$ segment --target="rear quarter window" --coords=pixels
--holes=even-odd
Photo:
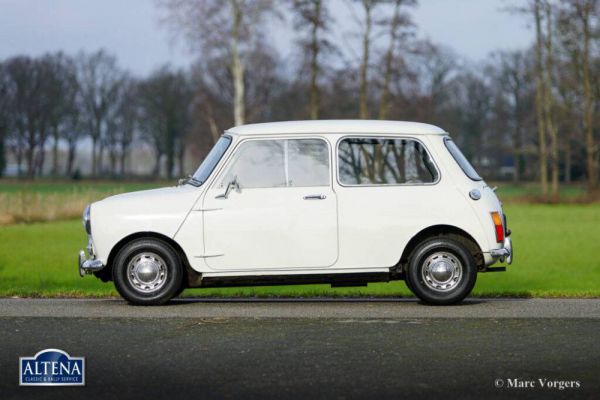
[[[446,147],[454,159],[458,164],[465,174],[472,180],[477,181],[481,181],[482,179],[476,171],[471,164],[458,147],[450,137],[445,137],[444,142]]]
[[[419,141],[408,138],[364,137],[349,137],[342,140],[338,147],[338,173],[340,183],[344,185],[396,185],[429,184],[435,183],[439,179],[439,174],[424,146]]]

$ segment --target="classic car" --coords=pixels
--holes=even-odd
[[[371,282],[405,281],[409,289],[425,303],[442,305],[460,302],[473,290],[478,273],[506,270],[492,265],[498,262],[511,263],[513,254],[511,239],[501,204],[494,191],[478,174],[447,132],[433,125],[411,122],[354,120],[316,120],[242,125],[225,131],[193,175],[179,182],[178,186],[117,195],[91,204],[84,210],[83,221],[88,238],[87,255],[80,251],[78,265],[80,275],[93,274],[104,282],[113,281],[121,296],[132,304],[153,305],[165,303],[188,288],[286,284],[324,283],[333,286],[364,286]]]

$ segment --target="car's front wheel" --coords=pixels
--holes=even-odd
[[[452,304],[462,301],[472,290],[476,282],[477,269],[474,257],[464,245],[452,239],[444,237],[436,237],[423,242],[412,252],[406,277],[408,287],[412,290],[415,295],[427,304],[443,305]]]
[[[113,268],[113,279],[117,290],[122,297],[132,304],[143,305],[157,305],[165,303],[175,296],[182,286],[183,270],[180,258],[171,246],[160,240],[148,238],[134,240],[123,247],[116,256]]]

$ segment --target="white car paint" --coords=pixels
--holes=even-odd
[[[396,265],[406,244],[421,231],[431,226],[448,225],[461,229],[474,238],[483,253],[486,265],[497,261],[488,253],[503,246],[496,242],[490,211],[502,212],[498,199],[483,181],[472,181],[466,176],[445,147],[443,139],[448,133],[432,125],[408,122],[332,120],[253,124],[233,128],[225,132],[233,141],[206,182],[199,187],[189,185],[131,193],[110,197],[91,205],[91,219],[93,251],[96,258],[106,265],[115,246],[133,235],[150,233],[173,239],[182,249],[191,268],[205,276],[224,276],[374,272],[384,272]],[[216,198],[225,191],[217,178],[225,169],[241,143],[247,140],[318,138],[326,140],[329,146],[331,182],[328,187],[288,187],[233,190],[226,199]],[[351,186],[340,184],[337,168],[337,145],[342,138],[352,135],[416,139],[423,144],[433,160],[440,176],[437,182],[429,184]],[[483,197],[475,202],[467,195],[471,189],[479,189]],[[323,200],[304,200],[304,196],[323,195]]]

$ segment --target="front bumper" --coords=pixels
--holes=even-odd
[[[78,267],[80,276],[83,277],[87,274],[91,274],[104,268],[105,266],[101,261],[93,258],[87,259],[84,250],[80,250],[78,257]]]
[[[503,244],[503,247],[498,249],[493,249],[490,251],[490,255],[495,258],[498,258],[501,262],[505,262],[510,265],[511,263],[512,265],[513,253],[512,241],[509,237],[505,237]]]
[[[96,259],[93,244],[91,235],[88,235],[88,240],[87,251],[90,256],[91,257],[87,258],[85,252],[81,249],[78,256],[78,267],[80,276],[83,277],[87,274],[91,274],[104,268],[105,266],[100,260]]]

